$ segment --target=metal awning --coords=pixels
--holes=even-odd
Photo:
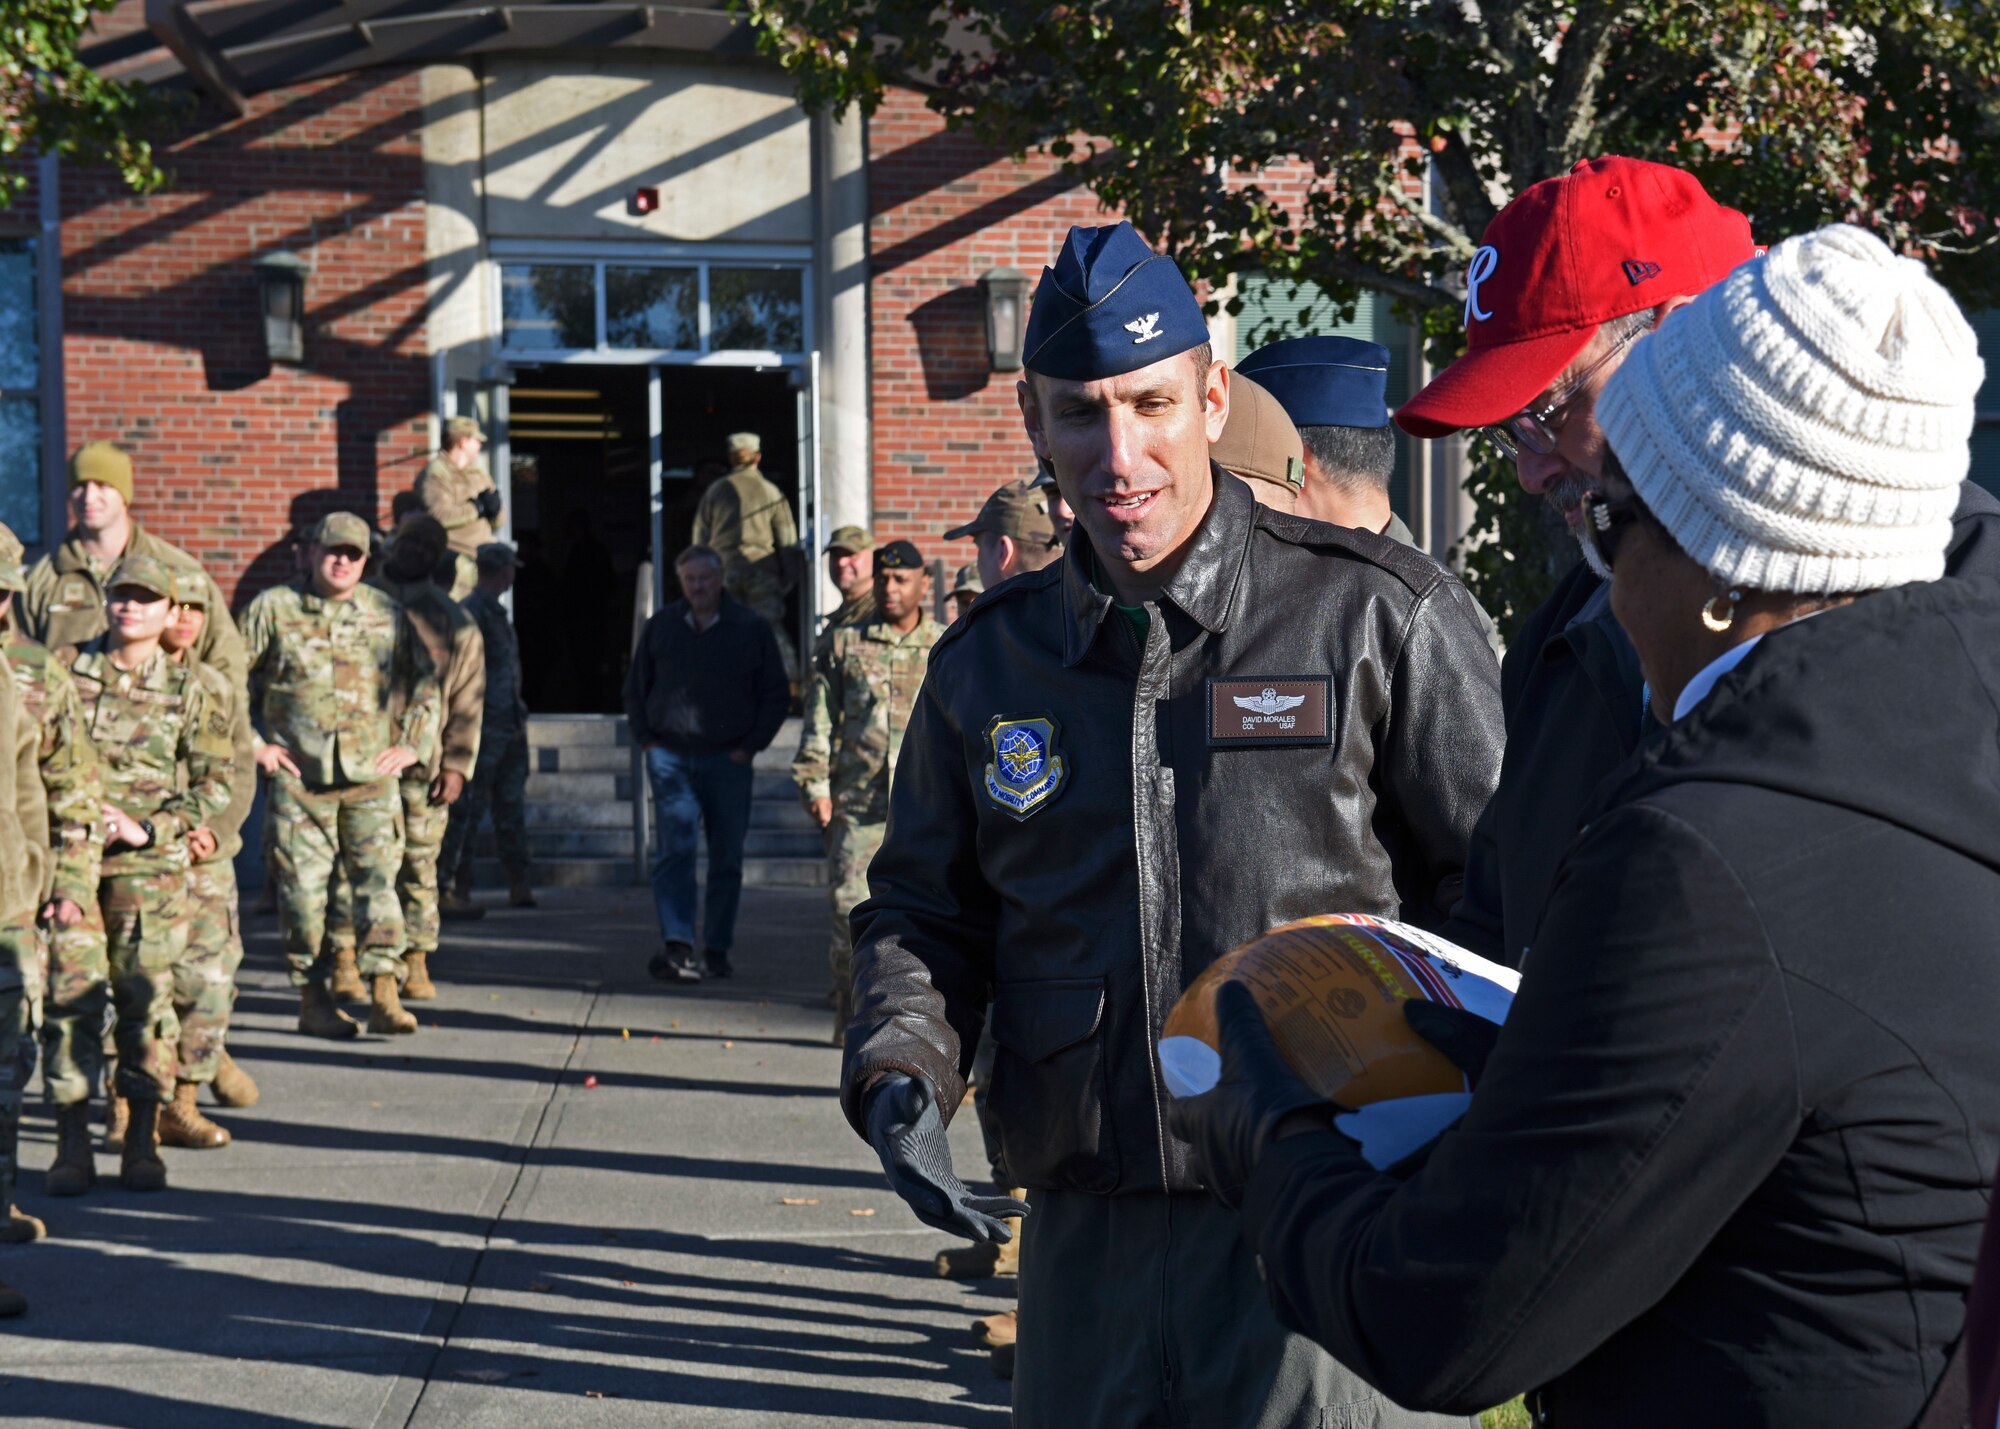
[[[757,53],[750,28],[725,9],[726,0],[699,0],[670,4],[569,0],[523,4],[478,0],[228,0],[192,5],[179,0],[144,0],[144,27],[132,26],[85,48],[85,63],[121,78],[166,84],[186,76],[240,114],[246,95],[371,67],[420,64],[509,51],[652,49],[749,58]]]

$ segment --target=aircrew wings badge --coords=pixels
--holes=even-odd
[[[986,794],[998,807],[1018,820],[1024,820],[1056,795],[1066,782],[1068,771],[1064,757],[1056,751],[1057,728],[1050,717],[1001,717],[994,718],[985,733],[992,759],[985,767],[983,782]]]

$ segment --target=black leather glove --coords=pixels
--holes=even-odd
[[[1464,1073],[1473,1088],[1477,1088],[1501,1030],[1499,1024],[1464,1009],[1411,998],[1403,1003],[1404,1015],[1411,1027]]]
[[[1292,1112],[1320,1108],[1332,1113],[1336,1106],[1300,1081],[1273,1042],[1250,989],[1236,983],[1226,983],[1217,992],[1216,1009],[1222,1067],[1216,1087],[1196,1097],[1174,1099],[1167,1118],[1174,1133],[1192,1145],[1195,1164],[1213,1197],[1232,1210],[1240,1206],[1244,1186],[1281,1120]]]
[[[480,492],[472,498],[473,503],[483,519],[490,523],[498,519],[502,508],[501,497],[497,490],[489,488]]]
[[[870,1142],[877,1151],[892,1188],[926,1225],[975,1241],[1004,1243],[1012,1239],[1012,1230],[1001,1217],[1026,1216],[1029,1206],[1013,1198],[976,1196],[955,1176],[943,1122],[927,1082],[898,1073],[887,1078],[870,1093],[864,1112]]]

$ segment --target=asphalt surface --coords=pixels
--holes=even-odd
[[[239,1138],[222,1151],[167,1150],[170,1190],[136,1195],[117,1187],[115,1156],[100,1153],[98,1188],[71,1201],[42,1195],[53,1124],[34,1101],[23,1129],[21,1205],[49,1222],[50,1240],[0,1250],[0,1277],[31,1297],[27,1316],[0,1322],[0,1417],[14,1424],[261,1426],[780,1426],[843,1424],[1004,1426],[1008,1394],[968,1335],[971,1319],[1007,1306],[1011,1282],[951,1283],[934,1276],[930,1258],[950,1240],[919,1225],[889,1191],[871,1152],[846,1128],[832,1092],[838,1063],[825,1004],[823,891],[747,889],[734,979],[673,992],[649,982],[643,960],[657,945],[650,904],[638,890],[546,892],[539,911],[496,910],[477,923],[450,924],[417,1036],[332,1043],[299,1037],[271,916],[245,912],[249,946],[231,1049],[264,1089],[256,1108],[211,1112]],[[952,1131],[961,1173],[984,1172],[970,1111]]]

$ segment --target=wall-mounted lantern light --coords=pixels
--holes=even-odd
[[[1030,278],[1024,273],[1011,267],[988,270],[977,281],[984,303],[987,353],[990,371],[1010,372],[1021,370],[1024,326]]]
[[[253,265],[257,280],[266,350],[271,361],[297,364],[304,362],[305,288],[310,266],[302,259],[290,253],[278,252],[257,258]]]

